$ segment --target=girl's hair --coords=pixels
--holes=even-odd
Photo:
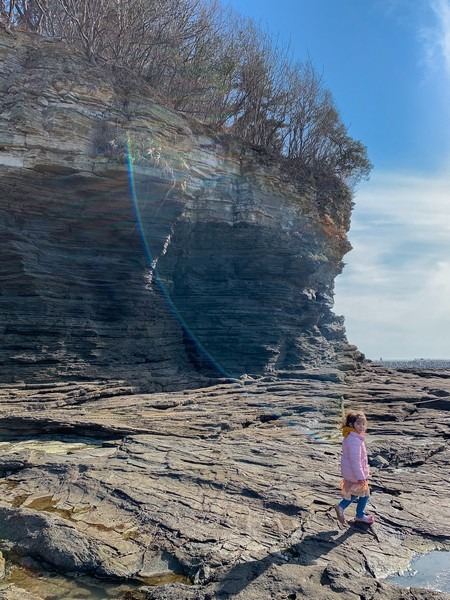
[[[367,422],[367,420],[366,415],[362,412],[350,412],[346,414],[343,424],[342,423],[341,428],[346,427],[353,427],[356,420],[360,418]]]

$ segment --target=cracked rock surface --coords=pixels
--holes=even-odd
[[[0,416],[0,534],[4,550],[32,559],[64,573],[81,573],[139,583],[137,591],[128,591],[126,598],[177,599],[237,598],[250,600],[312,598],[419,599],[446,598],[450,595],[430,590],[402,590],[383,581],[388,576],[406,568],[414,554],[438,549],[450,550],[450,521],[441,517],[450,511],[450,468],[450,372],[401,372],[370,366],[341,380],[335,373],[298,372],[285,377],[244,378],[194,390],[149,394],[135,393],[120,382],[89,382],[73,385],[2,387]],[[364,409],[369,419],[367,446],[372,470],[370,512],[376,516],[374,527],[339,525],[331,508],[339,499],[340,419],[342,408]],[[160,575],[174,578],[165,586],[147,585]]]

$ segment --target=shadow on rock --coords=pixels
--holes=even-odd
[[[339,532],[335,530],[315,535],[307,535],[299,543],[282,550],[271,553],[261,559],[237,564],[226,574],[217,592],[217,597],[230,597],[238,594],[259,577],[273,565],[280,565],[290,563],[304,566],[313,564],[315,560],[327,554],[337,546],[344,542],[355,533],[369,533],[368,528],[350,527],[342,534],[336,537]]]

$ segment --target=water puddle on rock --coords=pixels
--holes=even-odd
[[[140,598],[139,588],[146,585],[153,586],[160,586],[175,582],[186,583],[192,583],[184,576],[170,573],[146,578],[141,581],[127,582],[119,582],[98,579],[84,575],[70,577],[33,568],[16,565],[12,565],[8,570],[5,579],[1,580],[0,590],[11,584],[18,588],[25,590],[45,600],[120,600],[126,597]]]
[[[100,447],[104,444],[102,440],[95,440],[86,438],[82,438],[78,436],[60,436],[56,438],[53,436],[42,436],[37,439],[16,440],[0,441],[0,455],[10,454],[26,450],[31,450],[40,451],[49,454],[66,454],[72,452],[80,451],[92,448]]]
[[[401,575],[392,576],[386,579],[386,582],[405,588],[414,587],[418,587],[435,590],[443,592],[450,592],[450,552],[446,551],[434,551],[420,556],[413,559],[409,567],[405,573]]]
[[[138,590],[138,585],[120,584],[98,580],[85,576],[70,578],[55,574],[53,575],[41,573],[33,570],[14,566],[2,583],[9,584],[33,594],[45,600],[117,600],[123,598],[127,592]]]

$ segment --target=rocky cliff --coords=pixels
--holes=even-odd
[[[219,375],[235,376],[297,370],[325,364],[350,369],[361,355],[347,343],[342,318],[332,314],[334,279],[341,272],[343,255],[350,249],[346,236],[351,210],[351,198],[336,186],[317,188],[312,182],[294,183],[257,148],[246,147],[234,139],[213,134],[196,122],[189,121],[157,100],[155,92],[122,72],[111,75],[89,64],[59,42],[24,33],[0,34],[0,156],[1,316],[0,379],[6,381],[104,378],[113,375],[156,389]]]

